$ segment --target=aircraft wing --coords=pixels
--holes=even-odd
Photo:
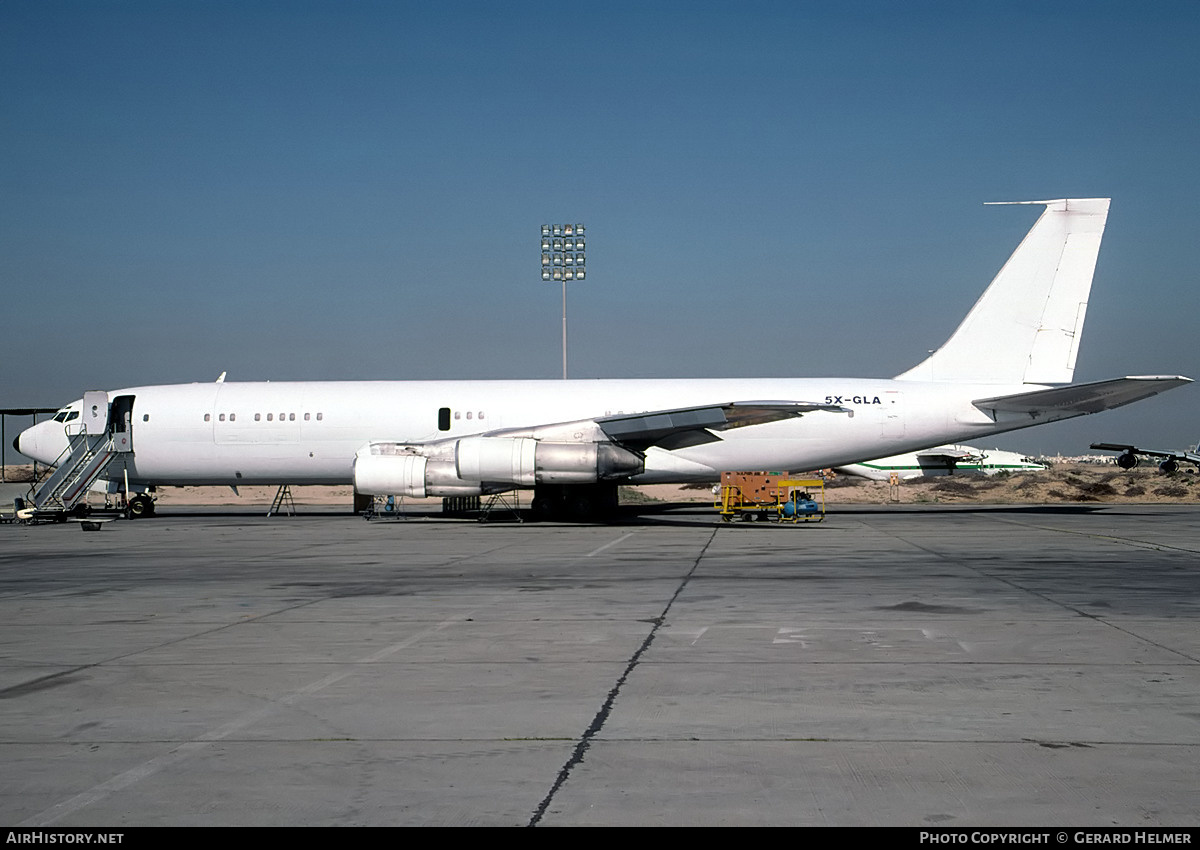
[[[732,402],[728,403],[609,416],[491,431],[481,434],[422,442],[371,441],[358,450],[355,457],[354,480],[357,492],[413,495],[473,495],[541,484],[592,484],[625,479],[645,471],[645,451],[653,446],[672,450],[721,440],[715,432],[793,418],[815,411],[853,412],[837,405],[786,401]]]
[[[1171,453],[1163,453],[1145,450],[1136,448],[1133,444],[1092,443],[1089,448],[1113,451],[1126,451],[1157,456],[1166,456]]]
[[[594,420],[606,438],[640,452],[654,445],[669,450],[718,441],[720,437],[711,432],[744,427],[792,418],[814,411],[849,412],[845,407],[811,402],[779,401],[744,401],[697,407],[600,417]]]
[[[375,450],[376,454],[412,453],[435,458],[454,451],[454,446],[462,440],[475,440],[479,438],[528,439],[558,443],[610,443],[638,454],[653,446],[670,450],[720,441],[715,432],[793,418],[815,411],[826,411],[853,414],[848,408],[824,403],[788,401],[740,401],[694,407],[605,416],[588,419],[500,429],[465,438],[450,437],[424,442],[373,441],[370,445],[380,447]]]
[[[1149,450],[1137,447],[1131,444],[1096,443],[1090,445],[1090,448],[1103,450],[1125,452],[1132,454],[1189,461],[1200,465],[1200,453],[1176,450]]]
[[[976,407],[986,410],[1028,413],[1034,416],[1045,413],[1088,414],[1118,407],[1150,397],[1166,390],[1192,382],[1189,378],[1181,376],[1130,376],[1117,379],[1071,385],[1010,395],[979,399],[972,402]]]

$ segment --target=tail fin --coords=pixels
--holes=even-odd
[[[1020,384],[1054,384],[1071,382],[1095,266],[1111,199],[1095,199],[1065,199],[1016,203],[1045,205],[1044,212],[948,341],[923,362],[896,377],[900,380]]]

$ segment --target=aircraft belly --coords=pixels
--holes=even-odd
[[[279,444],[238,443],[172,442],[169,452],[153,446],[139,446],[129,460],[130,479],[150,483],[213,484],[262,483],[271,484],[296,483],[350,484],[353,479],[354,448],[349,444],[304,444],[296,442]]]

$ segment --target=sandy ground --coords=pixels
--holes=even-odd
[[[1125,472],[1114,465],[1061,465],[1044,472],[1003,474],[991,476],[966,474],[905,481],[896,487],[850,476],[836,476],[827,483],[825,494],[827,504],[884,504],[889,503],[946,504],[968,503],[991,504],[1122,503],[1200,503],[1200,475],[1187,471],[1163,475],[1152,464]],[[237,495],[229,487],[166,487],[158,489],[158,502],[164,506],[178,505],[262,507],[265,512],[275,496],[276,487],[241,486]],[[622,488],[622,503],[714,502],[711,485],[650,485]],[[348,487],[299,486],[292,488],[295,505],[351,505],[352,489]],[[28,468],[9,467],[7,480],[28,476]],[[419,500],[407,499],[408,504],[439,504],[441,499]],[[529,494],[521,493],[522,506],[528,505]]]
[[[1058,466],[1044,472],[1000,474],[991,476],[965,474],[907,480],[897,486],[850,476],[836,476],[827,482],[824,495],[828,504],[875,504],[898,503],[918,504],[961,503],[997,504],[1114,503],[1200,503],[1200,475],[1182,471],[1167,476],[1151,466],[1125,471],[1113,465],[1073,465]],[[667,485],[636,488],[650,498],[663,501],[712,501],[711,487],[703,490]]]

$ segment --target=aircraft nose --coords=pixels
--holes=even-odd
[[[21,431],[13,440],[12,444],[15,450],[20,454],[39,461],[43,461],[43,458],[39,457],[38,452],[37,428],[39,424]]]
[[[30,429],[18,433],[12,442],[13,447],[18,453],[29,457],[33,457],[29,452],[33,450],[32,441],[28,436],[25,440],[26,448],[24,451],[21,446],[23,436],[24,438]]]

